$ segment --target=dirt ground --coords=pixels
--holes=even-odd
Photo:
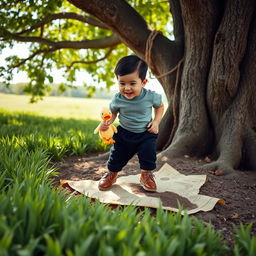
[[[206,212],[200,212],[193,215],[202,220],[206,225],[211,222],[215,228],[217,230],[221,231],[224,238],[228,244],[232,244],[233,228],[233,224],[238,225],[241,221],[244,225],[254,222],[252,230],[253,235],[256,235],[256,171],[237,170],[236,175],[230,176],[217,176],[212,173],[207,173],[202,171],[198,171],[198,167],[206,163],[210,159],[196,159],[185,156],[182,158],[169,160],[168,163],[181,173],[186,175],[193,174],[207,174],[207,180],[200,190],[200,194],[220,198],[225,201],[223,204],[217,203],[213,210]],[[54,166],[59,173],[54,183],[59,184],[59,180],[79,180],[84,179],[99,180],[103,173],[107,172],[106,165],[106,160],[97,160],[87,156],[73,157],[69,157],[59,162],[55,162]],[[119,176],[130,175],[139,173],[139,166],[137,157],[134,157],[119,174]],[[152,215],[156,211],[152,208]]]

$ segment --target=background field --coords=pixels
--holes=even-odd
[[[0,93],[0,109],[11,111],[24,111],[44,116],[51,117],[76,118],[74,119],[92,119],[99,120],[100,118],[99,114],[102,107],[108,107],[110,100],[106,99],[94,99],[82,98],[60,97],[55,97],[53,96],[44,98],[43,101],[33,104],[29,103],[30,96],[20,95],[4,94]]]

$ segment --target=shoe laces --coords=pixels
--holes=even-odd
[[[106,173],[102,176],[102,178],[106,178],[110,176],[111,177],[113,175],[115,175],[109,172],[108,172]]]
[[[106,173],[101,177],[104,178],[109,177],[107,176],[111,174],[108,173]]]

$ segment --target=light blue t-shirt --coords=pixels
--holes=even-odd
[[[152,107],[157,108],[162,104],[162,99],[161,95],[153,91],[142,88],[141,94],[133,99],[128,99],[119,93],[115,95],[110,104],[110,110],[114,113],[118,113],[119,122],[122,127],[132,132],[136,133],[140,133],[146,131],[148,123],[152,121]]]

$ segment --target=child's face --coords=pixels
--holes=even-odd
[[[120,94],[124,96],[126,98],[131,100],[132,99],[140,95],[142,89],[145,85],[147,81],[147,79],[146,78],[143,82],[139,77],[138,71],[136,71],[134,72],[123,76],[119,76],[118,74],[117,78],[119,86],[119,90]]]

